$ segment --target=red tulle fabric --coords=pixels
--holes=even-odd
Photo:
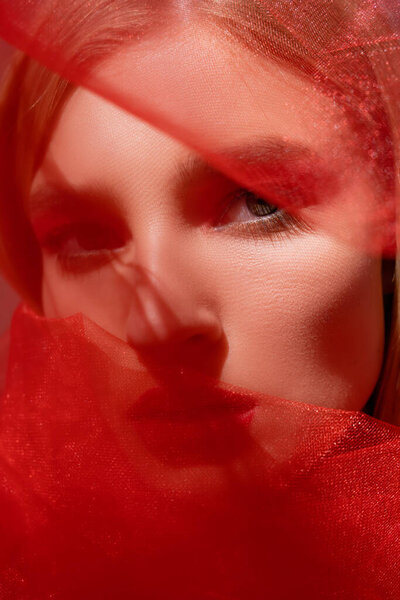
[[[349,155],[363,154],[363,169],[380,172],[373,198],[363,201],[355,197],[351,198],[350,223],[328,217],[324,211],[312,211],[315,224],[369,252],[394,256],[396,245],[396,142],[391,138],[400,121],[398,106],[400,74],[400,49],[398,25],[398,9],[389,2],[366,0],[267,0],[219,3],[147,0],[73,0],[67,4],[58,0],[0,0],[0,36],[75,84],[85,86],[154,125],[193,149],[219,170],[273,203],[294,213],[311,206],[319,207],[331,201],[336,189],[334,182],[314,175],[324,169],[312,159],[297,166],[294,159],[268,166],[259,157],[249,160],[225,145],[226,133],[256,135],[237,105],[236,100],[264,111],[271,101],[267,93],[272,84],[261,58],[283,70],[288,68],[314,86],[304,107],[295,102],[299,121],[308,109],[314,112],[316,125],[333,119],[331,128],[342,140],[339,153],[332,152],[326,161],[349,180],[355,175],[355,166],[350,164]],[[371,228],[367,239],[357,239],[358,223],[367,224]],[[245,78],[257,72],[260,84],[265,77],[264,92]],[[328,108],[319,102],[320,92],[335,103]],[[292,100],[284,100],[290,112]],[[281,183],[285,177],[291,191]],[[346,128],[350,122],[353,128],[351,135]],[[240,72],[240,79],[231,78]]]
[[[156,379],[141,367],[134,350],[81,316],[48,321],[21,307],[13,319],[7,387],[1,402],[0,435],[1,476],[0,527],[2,541],[0,555],[0,598],[17,600],[90,598],[181,599],[242,599],[289,598],[393,600],[400,595],[400,461],[400,429],[358,412],[328,409],[270,398],[221,385],[219,402],[251,404],[254,427],[247,420],[207,421],[207,426],[177,418],[174,423],[141,419],[137,408],[147,390],[154,387]],[[185,399],[190,407],[204,407],[204,389],[213,393],[210,381],[201,380]],[[178,457],[185,447],[185,462]]]
[[[0,404],[0,600],[269,600],[397,600],[400,596],[400,429],[359,412],[335,410],[280,399],[234,387],[195,373],[174,374],[162,368],[149,372],[133,348],[82,316],[48,320],[23,307],[15,313],[10,336],[8,369]],[[233,180],[290,212],[312,207],[316,225],[361,250],[393,257],[396,253],[400,75],[399,12],[390,1],[277,0],[225,3],[236,17],[209,10],[206,2],[143,0],[0,0],[0,36],[73,83],[86,87],[155,126],[192,149]],[[344,189],[350,189],[353,177],[367,172],[375,182],[369,200],[350,195],[348,220],[335,219],[326,211],[337,187],[313,158],[306,163],[287,152],[282,160],[263,161],[234,154],[236,140],[259,132],[256,120],[249,124],[246,108],[266,108],[271,82],[283,80],[293,72],[309,91],[303,106],[279,97],[299,121],[311,110],[314,131],[329,120],[336,137],[335,151],[324,156],[333,173],[343,175]],[[33,231],[20,227],[16,193],[11,195],[9,146],[0,144],[1,255],[14,262],[14,270],[1,265],[15,283],[17,276],[41,283],[29,238]],[[38,99],[17,123],[29,146],[36,135],[48,141],[52,131],[41,131],[42,124],[30,119],[40,98],[41,81],[37,81]],[[253,89],[246,76],[258,75],[259,89]],[[359,239],[360,224],[369,226],[368,235]],[[355,171],[348,157],[363,157]]]

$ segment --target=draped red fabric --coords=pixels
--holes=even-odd
[[[11,363],[1,417],[1,598],[32,598],[244,598],[397,598],[400,592],[399,559],[399,467],[400,429],[358,412],[326,409],[267,397],[227,386],[216,392],[204,382],[188,392],[187,383],[178,382],[190,411],[204,412],[195,423],[176,408],[175,420],[164,422],[162,418],[144,419],[143,400],[155,416],[158,396],[147,391],[155,387],[148,373],[139,366],[133,351],[83,317],[47,321],[22,308],[15,316],[12,330]],[[207,404],[214,398],[232,411],[232,418],[207,417]]]
[[[366,0],[309,2],[278,0],[218,3],[212,9],[209,2],[138,0],[98,0],[88,3],[78,0],[65,4],[55,0],[3,0],[0,4],[0,35],[8,42],[20,48],[74,83],[84,85],[160,128],[195,150],[226,175],[293,213],[309,208],[311,222],[364,249],[392,256],[395,250],[396,172],[394,157],[397,151],[389,132],[398,129],[399,60],[399,35],[395,4]],[[256,136],[260,127],[250,119],[251,110],[269,106],[278,100],[269,94],[284,66],[289,66],[303,82],[309,79],[304,91],[309,97],[304,107],[299,99],[288,95],[286,100],[287,114],[295,110],[299,122],[311,108],[315,124],[326,122],[341,141],[339,153],[331,146],[323,148],[326,162],[319,164],[317,156],[308,156],[297,162],[295,154],[267,165],[262,154],[249,158],[237,149],[243,136]],[[324,208],[331,203],[343,179],[353,178],[358,169],[380,172],[371,197],[361,200],[353,196],[341,216],[328,214]],[[369,226],[369,237],[357,236],[360,219]],[[355,152],[363,157],[362,165],[353,163],[350,157]],[[247,115],[237,104],[239,97],[246,106]],[[258,86],[250,77],[250,72],[258,77]],[[354,129],[350,136],[347,129],[350,121]],[[327,172],[327,163],[337,176]],[[327,98],[335,101],[335,110]]]
[[[145,122],[196,153],[219,174],[204,184],[200,181],[191,196],[197,208],[177,231],[187,245],[181,249],[170,244],[157,254],[147,238],[129,265],[118,254],[111,272],[93,251],[99,243],[92,230],[84,240],[85,264],[73,243],[82,236],[58,238],[70,252],[69,271],[53,269],[60,253],[50,250],[56,234],[38,247],[49,220],[42,219],[33,232],[22,196],[43,164],[52,178],[58,170],[43,157],[57,126],[63,123],[63,103],[53,120],[40,120],[35,112],[45,94],[41,76],[12,90],[6,114],[14,116],[15,137],[1,121],[6,143],[0,143],[1,268],[38,310],[23,304],[14,314],[7,351],[7,371],[0,407],[0,600],[89,599],[185,600],[394,599],[400,598],[400,428],[358,411],[329,407],[337,369],[346,379],[367,345],[379,357],[384,351],[382,338],[362,334],[369,320],[349,315],[349,307],[364,303],[373,313],[375,297],[361,275],[378,256],[395,257],[397,232],[400,70],[399,17],[395,3],[364,0],[159,1],[155,0],[0,0],[0,37],[71,83],[70,96],[79,85]],[[214,188],[229,196],[234,182],[298,219],[305,219],[331,243],[324,257],[334,254],[331,280],[323,290],[339,289],[333,300],[327,303],[319,287],[327,264],[309,282],[305,273],[322,260],[311,244],[303,246],[305,268],[295,247],[284,270],[256,271],[258,261],[246,246],[222,245],[211,236],[194,248],[216,202]],[[198,368],[187,346],[180,349],[185,367],[173,368],[173,351],[164,348],[163,360],[145,360],[149,344],[157,357],[157,344],[166,330],[178,336],[195,300],[211,311],[211,288],[224,295],[224,315],[239,296],[241,324],[252,321],[251,296],[241,292],[256,281],[266,298],[262,321],[237,330],[232,316],[219,362],[237,347],[239,334],[270,328],[278,338],[265,337],[261,361],[244,387],[224,380],[217,368]],[[307,389],[294,364],[291,400],[270,393],[268,384],[283,362],[278,339],[286,316],[302,310],[308,318],[290,323],[285,344],[299,345],[298,360],[307,355],[311,382],[313,362],[325,364],[329,377],[320,398],[296,400],[296,391]],[[117,334],[103,317],[124,312],[116,300],[122,295],[133,306],[130,337]],[[100,192],[83,214],[113,224]],[[149,268],[172,280],[164,265],[182,268],[174,285],[157,287]],[[21,114],[13,111],[33,89],[37,99]],[[215,334],[207,321],[200,332],[192,331],[192,342]],[[235,235],[261,247],[259,230]],[[346,284],[334,286],[356,262],[360,267]],[[265,370],[265,386],[254,392],[252,379]],[[250,334],[238,365],[253,356]],[[267,264],[280,236],[265,235],[270,242]],[[282,285],[267,295],[274,273]],[[229,269],[236,275],[227,291],[224,278]],[[92,117],[89,113],[82,128],[82,146]],[[215,358],[207,346],[200,367]],[[114,167],[105,148],[106,159],[98,171]],[[145,289],[148,312],[138,310]],[[370,371],[360,359],[360,379]],[[301,290],[289,303],[286,290]],[[87,153],[95,161],[96,139]],[[46,296],[47,306],[40,305],[38,289]],[[109,312],[90,312],[97,303]],[[277,305],[274,323],[267,311]],[[45,286],[55,273],[56,286]],[[186,255],[194,264],[181,266]],[[49,106],[59,101],[55,90]],[[10,168],[10,154],[19,154]],[[299,307],[308,292],[310,302]],[[61,225],[53,215],[54,231]]]

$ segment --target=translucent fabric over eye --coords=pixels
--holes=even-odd
[[[400,13],[396,2],[360,0],[87,0],[0,0],[0,35],[17,53],[4,49],[5,76],[0,111],[0,254],[2,270],[28,303],[14,314],[6,383],[0,407],[0,529],[3,541],[0,553],[0,598],[13,599],[117,598],[219,600],[398,598],[400,593],[400,428],[358,411],[329,408],[329,385],[321,402],[277,398],[268,388],[256,391],[220,380],[216,371],[172,365],[171,356],[151,368],[138,347],[105,330],[90,314],[43,317],[42,252],[25,207],[39,170],[55,175],[46,153],[75,89],[81,85],[158,130],[193,153],[192,183],[183,177],[183,200],[196,196],[197,210],[188,224],[228,232],[232,215],[214,191],[249,193],[255,222],[277,214],[288,215],[297,235],[325,235],[369,260],[396,258],[400,105]],[[187,312],[153,298],[152,310],[177,329]],[[122,236],[105,240],[99,228],[85,237],[86,250],[118,250]],[[142,301],[137,289],[152,276],[137,270],[131,281],[132,303]],[[264,234],[272,249],[290,226],[281,220],[277,232]],[[60,239],[58,229],[51,242],[70,248],[71,238]],[[328,339],[336,334],[323,310]],[[96,214],[103,215],[100,195],[96,198]],[[122,259],[115,268],[116,278],[125,268]],[[210,333],[203,330],[190,338],[195,341]],[[229,351],[236,343],[227,333]],[[95,299],[106,303],[108,291]],[[73,281],[64,277],[63,290]],[[337,341],[338,355],[346,349]],[[211,185],[202,183],[211,172]]]
[[[193,149],[216,168],[269,202],[301,216],[314,228],[322,227],[365,250],[393,255],[395,247],[395,213],[397,182],[399,68],[398,9],[394,2],[350,1],[287,2],[283,1],[165,2],[120,0],[113,2],[102,0],[86,3],[76,0],[63,7],[55,0],[28,3],[23,1],[1,3],[1,36],[77,85],[82,84],[146,120]],[[28,118],[34,131],[25,132],[27,145],[35,142],[28,137],[36,133],[32,115]],[[357,182],[366,187],[361,195],[354,191]],[[275,108],[283,95],[285,111]],[[36,92],[39,110],[41,81]],[[54,101],[61,102],[59,89]]]

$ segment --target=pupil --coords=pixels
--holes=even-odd
[[[277,207],[270,204],[261,198],[254,196],[249,197],[251,198],[247,198],[246,203],[247,207],[252,214],[259,217],[268,216],[276,212],[277,211]]]

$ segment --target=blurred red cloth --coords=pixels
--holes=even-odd
[[[129,418],[129,410],[155,381],[140,365],[133,350],[80,315],[62,320],[44,320],[21,308],[15,316],[11,333],[10,364],[6,391],[0,404],[1,510],[0,597],[5,600],[131,598],[139,599],[256,599],[275,598],[392,600],[400,596],[400,429],[358,412],[329,409],[279,400],[241,390],[239,394],[256,402],[260,434],[248,431],[248,440],[229,456],[172,466],[165,443],[158,457],[142,443]],[[227,398],[239,392],[221,385]]]

